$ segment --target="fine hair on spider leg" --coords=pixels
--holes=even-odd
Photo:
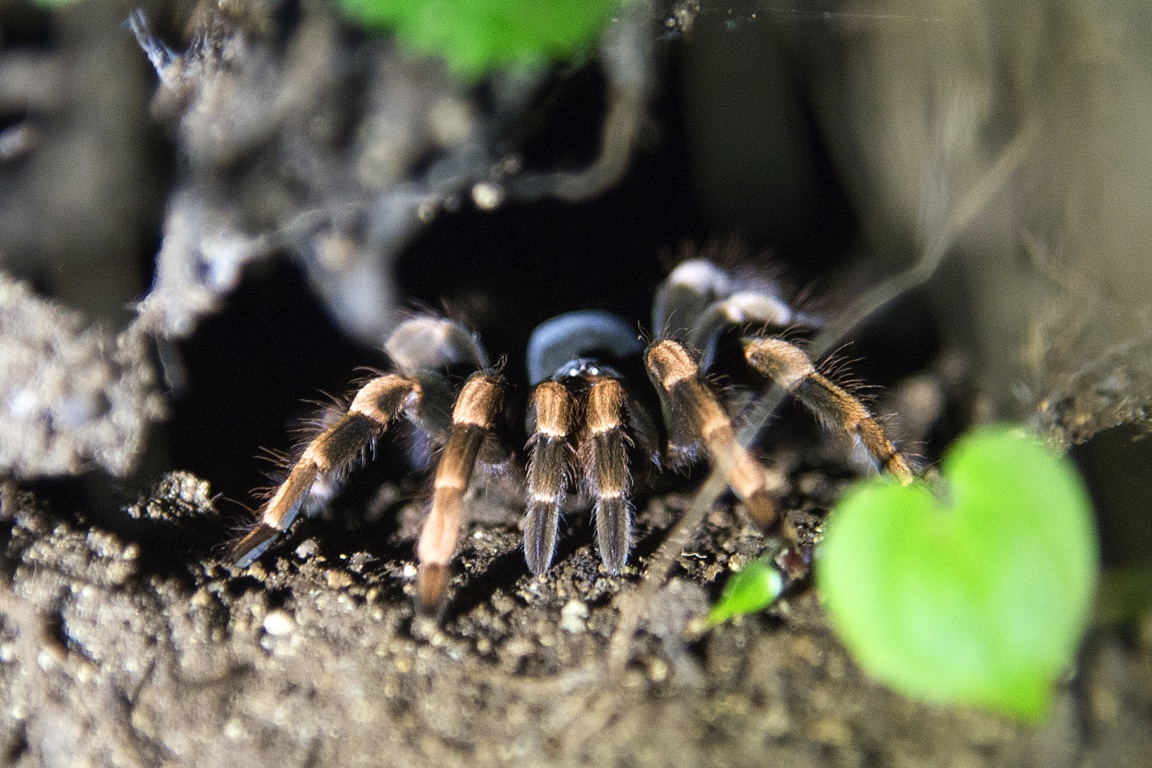
[[[628,394],[619,380],[604,376],[593,380],[587,392],[584,433],[579,445],[579,454],[589,488],[596,501],[593,513],[596,522],[598,546],[606,571],[615,575],[625,566],[631,546],[632,508],[629,498],[631,483],[627,452],[630,444],[624,421]]]
[[[291,466],[285,478],[261,507],[258,524],[232,547],[231,558],[242,567],[251,564],[289,527],[307,501],[311,490],[317,483],[342,474],[402,415],[437,442],[449,437],[455,389],[440,370],[463,364],[469,368],[486,367],[488,359],[473,335],[455,322],[432,316],[416,316],[401,323],[386,342],[385,347],[398,371],[377,376],[368,381],[355,393],[346,410],[314,435]],[[413,368],[422,365],[435,368]]]
[[[704,259],[689,258],[676,267],[659,290],[653,308],[653,327],[665,333],[645,351],[645,365],[659,396],[668,435],[668,453],[673,460],[690,461],[698,441],[737,496],[744,500],[748,516],[766,533],[783,533],[788,551],[796,544],[796,532],[788,526],[768,492],[765,469],[738,440],[736,430],[718,395],[706,379],[716,361],[716,348],[721,336],[736,328],[743,334],[740,344],[746,364],[763,376],[771,378],[810,409],[824,425],[847,432],[861,443],[878,464],[906,484],[914,477],[909,463],[894,447],[879,424],[858,399],[817,372],[802,350],[776,336],[795,326],[820,327],[817,320],[794,310],[778,296],[772,283],[729,272]]]
[[[413,378],[398,374],[387,374],[371,381],[358,391],[347,412],[312,440],[289,471],[288,476],[261,507],[259,524],[232,548],[232,558],[241,568],[249,565],[266,550],[280,534],[287,530],[300,511],[313,484],[323,476],[343,472],[361,455],[367,445],[384,432],[410,401],[419,399],[423,394],[418,382]]]
[[[527,426],[530,436],[528,444],[527,499],[525,514],[524,545],[526,561],[531,573],[537,575],[547,569],[554,557],[563,496],[573,476],[574,452],[570,441],[574,433],[577,411],[576,399],[562,383],[550,380],[539,383],[532,392],[528,415]]]
[[[496,421],[502,412],[507,385],[500,374],[485,370],[473,374],[463,386],[453,408],[451,429],[438,463],[433,485],[432,505],[421,532],[417,547],[418,571],[416,589],[416,607],[424,615],[437,615],[444,606],[448,583],[448,565],[456,550],[460,532],[465,520],[464,497],[470,484],[480,450],[486,440],[497,428]]]
[[[868,452],[879,467],[893,475],[904,485],[910,484],[915,477],[910,463],[893,445],[878,422],[860,400],[819,372],[805,353],[797,347],[783,340],[767,338],[749,338],[744,340],[745,356],[751,366],[763,375],[774,380],[812,412],[828,429],[840,429],[857,440]]]
[[[659,392],[666,420],[686,426],[685,436],[701,443],[734,492],[744,501],[749,517],[763,530],[772,530],[779,521],[777,507],[768,492],[767,474],[757,459],[738,442],[733,423],[714,392],[702,377],[700,368],[691,352],[680,342],[670,339],[662,339],[652,344],[645,353],[645,362],[654,386]],[[680,447],[681,453],[688,453],[689,447]]]
[[[715,346],[723,330],[734,325],[785,326],[798,321],[788,306],[774,294],[771,283],[738,277],[707,259],[698,257],[682,260],[658,289],[652,309],[653,329],[662,335],[645,351],[645,367],[659,398],[668,437],[668,455],[674,464],[688,464],[695,458],[695,446],[701,443],[715,464],[721,470],[733,491],[744,501],[750,518],[766,531],[775,528],[779,518],[776,506],[767,491],[767,475],[757,459],[739,444],[729,415],[705,378],[714,360]]]

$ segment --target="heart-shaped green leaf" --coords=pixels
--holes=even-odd
[[[1074,467],[1035,439],[1014,428],[995,426],[959,440],[944,461],[941,499],[923,482],[905,488],[882,478],[860,484],[842,500],[829,518],[817,564],[817,583],[834,627],[863,668],[899,692],[917,698],[984,707],[1030,721],[1042,720],[1050,707],[1053,681],[1070,666],[1090,613],[1098,570],[1098,549],[1090,502]]]

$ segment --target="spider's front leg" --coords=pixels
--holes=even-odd
[[[643,407],[628,394],[616,366],[635,366],[642,348],[633,329],[622,319],[605,311],[591,310],[562,314],[543,323],[534,330],[528,346],[528,378],[535,384],[528,418],[529,443],[528,499],[524,543],[529,570],[535,575],[547,570],[554,556],[561,502],[569,479],[577,473],[572,470],[572,444],[575,440],[581,476],[595,501],[593,513],[596,522],[598,548],[607,572],[616,574],[625,566],[631,545],[632,508],[629,499],[631,480],[628,464],[632,433],[640,447],[655,457],[656,431]]]
[[[631,480],[628,464],[629,440],[625,418],[627,413],[637,422],[636,408],[620,380],[611,375],[602,374],[593,362],[577,359],[559,378],[539,383],[533,393],[528,425],[532,435],[529,444],[528,498],[524,536],[526,559],[531,572],[536,576],[548,569],[554,556],[562,498],[571,475],[572,451],[570,440],[575,436],[582,475],[594,500],[593,517],[596,523],[598,548],[606,570],[617,575],[626,563],[631,544],[631,506],[629,499]],[[582,424],[577,430],[578,410],[582,410]]]
[[[463,386],[453,408],[451,427],[436,469],[431,509],[422,529],[417,548],[419,567],[416,586],[416,605],[421,614],[434,615],[443,607],[450,575],[448,564],[455,553],[464,519],[464,497],[471,483],[477,460],[486,441],[494,440],[507,386],[503,377],[490,371],[481,371],[472,375]]]
[[[892,474],[904,485],[910,484],[915,476],[910,463],[895,447],[877,421],[861,401],[818,372],[806,354],[797,347],[780,339],[753,337],[742,339],[744,355],[749,364],[761,374],[775,381],[807,407],[826,427],[840,429],[860,442],[880,468]]]
[[[601,376],[594,378],[587,394],[584,429],[579,452],[590,489],[595,499],[593,514],[596,523],[598,547],[606,570],[611,574],[618,574],[626,563],[631,545],[632,511],[629,499],[631,480],[628,464],[628,437],[625,428],[624,416],[629,397],[622,383],[616,378]]]

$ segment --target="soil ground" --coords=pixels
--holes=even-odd
[[[1152,746],[1152,625],[1095,632],[1086,645],[1077,676],[1063,685],[1048,724],[1034,729],[981,713],[909,702],[864,677],[832,634],[813,591],[802,589],[764,616],[746,617],[705,632],[700,624],[722,575],[762,547],[761,538],[726,507],[713,511],[669,582],[654,592],[635,636],[618,636],[621,611],[634,611],[640,571],[691,496],[676,492],[650,499],[638,516],[639,554],[623,575],[609,578],[600,568],[582,517],[574,515],[556,565],[542,577],[530,578],[522,561],[515,511],[490,492],[460,554],[450,608],[440,624],[415,620],[409,595],[414,572],[410,544],[419,515],[416,505],[401,506],[402,526],[383,548],[371,541],[325,543],[325,521],[307,522],[272,556],[244,571],[227,565],[205,545],[221,527],[207,482],[186,473],[171,473],[151,495],[126,510],[148,534],[132,542],[94,526],[63,518],[31,494],[19,494],[15,516],[6,526],[6,582],[0,596],[3,763],[22,766],[121,765],[377,765],[850,766],[1148,766]],[[838,488],[821,467],[792,473],[791,509],[819,509]]]

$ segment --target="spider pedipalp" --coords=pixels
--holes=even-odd
[[[581,482],[594,501],[593,514],[596,523],[598,549],[606,570],[614,575],[624,567],[631,547],[632,508],[630,500],[631,478],[628,453],[634,441],[655,456],[656,432],[650,416],[624,385],[620,366],[636,359],[643,348],[636,331],[622,319],[607,312],[593,310],[567,313],[550,319],[535,329],[528,344],[528,373],[533,388],[528,413],[528,482],[524,547],[529,570],[536,575],[549,568],[555,552],[562,497],[569,479]]]

